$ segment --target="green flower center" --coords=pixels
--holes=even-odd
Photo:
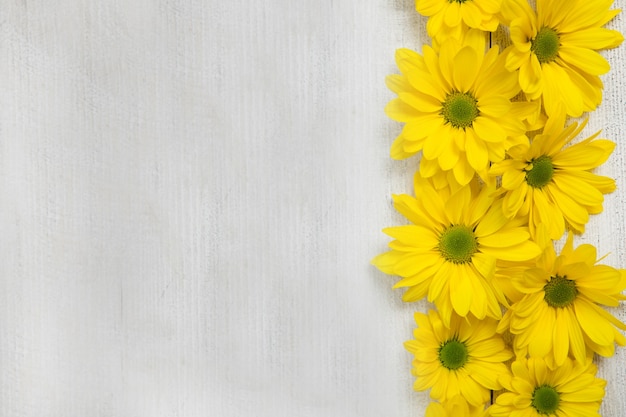
[[[438,249],[442,255],[447,261],[459,264],[470,262],[473,254],[477,251],[478,247],[477,240],[473,232],[469,227],[462,225],[454,225],[447,228],[440,236]]]
[[[473,122],[478,116],[479,112],[476,99],[469,93],[451,92],[453,93],[448,94],[445,100],[442,104],[442,109],[441,113],[446,123],[450,123],[453,127],[465,129],[472,126]]]
[[[553,414],[557,411],[559,404],[560,395],[553,387],[546,385],[535,388],[532,395],[532,400],[531,404],[536,410],[540,414],[544,414],[546,415]]]
[[[444,343],[439,350],[439,359],[443,367],[454,370],[461,368],[467,363],[468,357],[468,352],[465,344],[455,339],[451,339]]]
[[[560,44],[560,39],[558,33],[553,29],[547,27],[543,27],[539,31],[534,39],[531,40],[531,50],[537,57],[540,63],[548,63],[553,61],[557,58]]]
[[[551,277],[551,279],[544,287],[545,294],[544,299],[547,303],[549,305],[554,308],[563,308],[569,306],[574,301],[578,294],[578,291],[576,287],[575,281],[566,279],[566,277],[562,277],[557,275],[558,276]]]
[[[462,4],[467,1],[469,0],[448,0],[449,3],[453,3],[455,2],[461,4]]]
[[[526,181],[531,187],[538,188],[542,188],[551,181],[554,173],[554,167],[550,156],[544,155],[530,162],[529,166],[533,166],[530,170],[526,172]]]

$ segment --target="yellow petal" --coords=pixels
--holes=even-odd
[[[573,83],[567,73],[559,66],[553,62],[542,65],[542,69],[544,90],[544,107],[548,116],[556,113],[560,105],[564,106],[566,113],[571,116],[580,117],[583,111],[583,100],[580,92],[580,88]]]
[[[466,46],[459,51],[454,58],[453,77],[454,85],[457,90],[461,92],[465,92],[469,91],[473,84],[479,69],[478,62],[478,58],[474,49],[468,46]]]
[[[440,0],[416,0],[415,4],[416,6],[416,10],[421,14],[425,16],[431,16],[441,11],[445,4],[445,3]]]
[[[581,233],[584,229],[584,225],[589,221],[589,213],[581,205],[576,202],[567,194],[563,192],[560,188],[548,185],[549,191],[558,203],[558,207],[563,214],[563,216],[574,230]]]
[[[451,146],[451,142],[452,140],[451,135],[445,133],[449,128],[448,126],[444,125],[433,134],[426,138],[423,149],[423,157],[427,159],[437,159],[441,154],[445,152],[447,148]]]
[[[501,260],[510,261],[524,261],[536,258],[541,254],[541,249],[533,241],[525,241],[524,243],[509,247],[485,247],[481,248],[481,251],[486,254],[493,256]]]
[[[459,148],[453,140],[448,146],[446,151],[441,153],[438,158],[438,162],[441,169],[445,171],[452,170],[459,160],[461,155]]]
[[[583,364],[586,356],[586,348],[584,338],[580,326],[576,320],[575,321],[574,313],[568,310],[567,312],[563,311],[562,315],[566,316],[563,320],[567,326],[567,328],[569,335],[569,345],[575,359]]]
[[[461,5],[462,17],[463,21],[470,27],[475,28],[481,28],[482,24],[483,13],[477,6],[475,2],[466,2]]]
[[[577,87],[578,91],[582,98],[583,104],[583,111],[592,111],[599,105],[602,99],[602,94],[603,86],[602,82],[598,76],[582,72],[568,66],[562,68],[571,81],[572,85]]]
[[[439,113],[442,108],[442,104],[432,97],[428,95],[417,93],[402,92],[398,94],[399,99],[415,109],[417,113]]]
[[[605,345],[612,344],[614,339],[613,334],[613,329],[611,324],[601,318],[597,313],[598,307],[580,298],[574,302],[574,307],[578,321],[582,329],[589,338],[600,345]]]
[[[497,200],[489,209],[476,227],[475,230],[475,234],[479,239],[485,236],[491,235],[501,229],[509,220],[503,215],[502,210],[501,204]]]
[[[560,167],[567,168],[571,168],[581,170],[587,170],[595,168],[605,161],[612,152],[615,147],[615,143],[607,140],[597,140],[589,144],[583,144],[581,143],[573,145],[563,150],[553,157],[554,164]]]
[[[558,308],[556,311],[556,319],[553,331],[553,350],[555,362],[557,366],[562,365],[569,352],[569,342],[570,338],[568,330],[568,326],[566,322],[567,318],[562,309]]]
[[[406,77],[398,74],[388,75],[385,79],[385,83],[390,90],[396,94],[402,91],[410,91],[412,87],[409,83]]]
[[[412,276],[418,274],[422,274],[427,276],[432,275],[429,270],[428,273],[424,271],[433,266],[433,260],[437,260],[438,256],[437,256],[431,252],[423,253],[425,252],[406,252],[398,259],[393,266],[393,274],[405,277]],[[406,286],[406,281],[396,285],[396,287]],[[414,285],[422,280],[418,280],[410,283]]]
[[[389,274],[394,274],[394,268],[399,259],[401,259],[402,255],[401,253],[394,251],[390,251],[378,255],[371,260],[371,263],[384,273]]]
[[[415,146],[418,150],[414,151],[416,152],[410,153],[405,151],[404,146],[407,140],[400,134],[394,141],[391,147],[390,152],[390,156],[391,158],[399,160],[407,158],[411,156],[419,150],[421,149],[422,143],[424,141],[418,141],[414,142],[419,144]]]
[[[450,296],[453,307],[457,314],[464,317],[468,314],[472,301],[472,286],[469,277],[462,275],[462,268],[457,267],[453,267],[449,270],[453,273],[449,276],[450,282]]]
[[[472,257],[472,263],[476,268],[477,270],[485,279],[490,280],[493,276],[495,272],[496,258],[488,255],[481,252],[476,252]]]
[[[505,62],[505,66],[508,71],[515,71],[518,69],[526,62],[530,59],[530,42],[528,42],[528,48],[523,48],[527,50],[521,50],[513,46],[506,48],[503,52],[506,58]],[[510,29],[513,31],[513,28]]]
[[[466,186],[461,188],[453,194],[446,202],[446,213],[449,224],[458,224],[462,223],[463,216],[469,205],[472,197],[470,187]]]
[[[419,172],[420,176],[424,178],[430,178],[434,176],[440,172],[440,168],[439,165],[438,160],[431,160],[424,158],[420,158]]]
[[[395,57],[396,63],[398,67],[403,74],[407,74],[413,70],[418,69],[423,69],[424,65],[425,65],[423,57],[416,52],[406,48],[401,48],[396,50]]]
[[[443,120],[439,115],[430,113],[420,114],[412,120],[407,122],[402,129],[402,136],[406,138],[407,142],[411,144],[434,134],[443,127]],[[405,144],[405,150],[408,150]]]
[[[403,226],[390,227],[383,229],[384,233],[391,237],[416,248],[422,248],[431,249],[437,247],[438,243],[438,238],[432,229],[415,225],[407,225]]]
[[[416,118],[419,114],[415,109],[415,108],[407,104],[402,100],[398,98],[391,100],[385,107],[385,112],[387,116],[396,121],[402,122],[406,122]]]
[[[542,190],[533,189],[531,192],[533,205],[532,210],[532,214],[535,218],[534,223],[537,225],[542,223],[548,227],[548,232],[551,239],[559,239],[563,234],[565,230],[565,226],[563,214],[553,203],[551,203]]]
[[[481,237],[479,240],[480,247],[508,247],[517,245],[529,240],[530,236],[526,227],[515,227],[511,228],[503,229],[495,233],[487,236]]]
[[[499,12],[501,8],[501,3],[503,2],[496,0],[481,0],[480,2],[476,2],[478,7],[479,7],[485,12],[490,14],[494,14]]]
[[[623,42],[624,38],[620,32],[599,27],[595,27],[562,34],[560,37],[561,43],[567,45],[572,45],[576,47],[592,49],[598,50],[602,49],[613,48],[619,45]]]
[[[444,417],[448,416],[446,411],[440,403],[435,402],[431,402],[428,406],[425,411],[425,417]]]
[[[475,406],[480,406],[486,402],[489,398],[489,391],[486,389],[480,386],[474,381],[470,379],[466,381],[462,384],[460,386],[461,393],[466,400],[471,404]]]
[[[392,196],[394,208],[400,213],[414,224],[430,227],[431,220],[423,214],[421,208],[414,197],[404,194],[393,194]]]
[[[594,187],[574,176],[570,176],[566,172],[555,175],[553,179],[554,183],[560,190],[569,195],[572,199],[574,201],[580,205],[592,206],[602,204],[604,198],[602,193]]]
[[[555,320],[554,312],[550,309],[546,309],[544,310],[549,313],[541,315],[541,322],[537,323],[529,329],[527,333],[530,340],[528,347],[529,356],[537,358],[542,358],[551,353],[552,347],[552,336],[551,332],[553,328]]]
[[[474,131],[478,137],[482,140],[486,142],[501,142],[505,140],[507,135],[500,125],[498,124],[496,120],[490,117],[486,116],[478,116],[475,121],[474,119],[473,126]]]
[[[404,91],[410,91],[414,89],[423,94],[433,98],[439,102],[445,101],[446,91],[442,88],[441,84],[437,82],[435,77],[427,71],[413,70],[407,74],[407,79],[410,84],[410,88]]]
[[[469,183],[472,179],[474,177],[475,171],[468,162],[466,158],[460,158],[458,163],[454,166],[453,171],[454,177],[460,185],[465,185]]]
[[[424,45],[422,49],[424,60],[427,70],[431,75],[435,81],[435,85],[440,85],[444,91],[451,91],[451,84],[443,75],[440,68],[440,60],[444,58],[439,57],[437,53],[428,45]],[[451,57],[446,56],[447,59],[451,59]]]
[[[535,98],[542,90],[543,86],[541,66],[535,54],[531,54],[520,64],[519,78],[519,82],[522,90],[526,93],[531,95],[531,98]]]
[[[607,265],[595,265],[587,276],[577,279],[577,284],[587,289],[591,289],[606,293],[607,294],[614,294],[622,291],[623,289],[621,283],[622,276],[619,270]]]
[[[518,186],[511,191],[506,194],[503,199],[503,213],[506,217],[511,218],[517,215],[524,203],[526,199],[528,185],[523,181],[523,174],[522,178],[519,182]]]
[[[583,71],[593,75],[599,75],[607,73],[610,69],[609,63],[598,53],[589,49],[570,46],[562,46],[559,50],[559,54],[560,58],[567,63],[576,67]]]
[[[466,130],[466,141],[465,143],[467,160],[474,170],[478,171],[486,169],[489,161],[487,147],[483,141],[477,137],[471,129]]]
[[[585,171],[568,171],[569,175],[578,177],[583,181],[591,185],[598,190],[604,194],[613,192],[616,188],[614,179],[607,177],[598,175]]]
[[[445,21],[446,25],[450,27],[454,27],[458,26],[461,22],[461,5],[456,2],[451,2],[448,6],[445,12]]]
[[[491,304],[495,304],[499,314],[500,308],[495,297],[490,289],[484,285],[484,281],[477,275],[481,273],[475,268],[470,267],[465,269],[471,269],[471,273],[468,272],[467,274],[471,289],[470,289],[472,296],[472,302],[470,308],[471,313],[480,320],[484,319],[488,313],[487,311]]]
[[[603,18],[613,1],[614,0],[596,0],[592,2],[584,1],[577,2],[576,7],[570,8],[562,8],[567,10],[567,19],[565,19],[560,23],[559,28],[562,32],[567,33],[593,26],[601,26],[607,21]]]
[[[430,284],[428,294],[428,301],[431,302],[438,298],[444,289],[448,287],[448,279],[452,276],[453,272],[451,269],[453,268],[450,263],[446,261],[442,261],[439,269],[434,276]]]
[[[531,375],[534,371],[534,378],[537,384],[541,385],[548,382],[548,368],[543,358],[530,358],[528,364],[529,362],[529,368]]]
[[[501,117],[509,112],[511,108],[511,102],[506,98],[502,96],[492,96],[479,99],[477,104],[480,112],[482,114],[488,115],[495,118]]]

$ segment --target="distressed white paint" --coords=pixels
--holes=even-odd
[[[404,221],[390,206],[390,193],[408,192],[416,159],[400,162],[388,159],[388,147],[401,126],[385,118],[382,107],[393,96],[384,86],[384,75],[396,71],[393,56],[396,47],[418,48],[425,41],[424,20],[415,14],[412,0],[219,1],[211,0],[1,0],[0,5],[0,245],[0,417],[342,416],[422,416],[428,394],[411,392],[410,357],[401,344],[411,337],[413,311],[426,309],[426,304],[403,304],[390,287],[396,280],[377,272],[368,261],[385,248],[387,240],[379,229]],[[617,177],[619,190],[607,198],[605,213],[593,219],[581,240],[598,244],[600,253],[611,252],[608,263],[626,267],[625,219],[626,95],[624,86],[626,47],[605,53],[613,64],[603,105],[592,117],[587,133],[599,128],[618,143],[615,154],[601,172]],[[615,357],[601,363],[601,375],[609,380],[604,415],[625,415],[626,353],[621,349]],[[611,24],[626,33],[623,16]]]

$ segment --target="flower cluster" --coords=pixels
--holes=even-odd
[[[405,124],[390,148],[394,160],[420,155],[414,178],[414,195],[393,195],[394,207],[411,223],[382,230],[392,238],[388,250],[371,260],[382,272],[400,277],[393,288],[406,288],[402,300],[409,302],[425,299],[435,306],[426,313],[415,313],[416,331],[405,347],[413,356],[414,390],[430,390],[431,403],[426,411],[426,417],[463,416],[546,416],[573,417],[598,416],[606,382],[596,377],[594,355],[613,356],[616,345],[626,346],[625,326],[604,307],[615,307],[625,298],[626,271],[601,264],[593,245],[574,246],[574,235],[583,234],[590,215],[601,213],[605,194],[615,191],[615,180],[592,172],[609,158],[616,144],[595,134],[581,139],[587,119],[580,123],[570,119],[594,110],[601,103],[603,86],[599,76],[610,71],[609,62],[597,51],[621,45],[624,36],[603,26],[620,12],[611,8],[614,0],[536,0],[535,8],[525,0],[416,0],[416,11],[428,17],[427,28],[433,46],[424,45],[420,53],[405,49],[397,50],[396,61],[400,74],[388,75],[387,86],[398,96],[385,107],[388,117]],[[506,49],[489,45],[490,33],[499,28],[509,36]],[[557,253],[554,242],[563,239],[562,249]]]

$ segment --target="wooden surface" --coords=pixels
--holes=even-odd
[[[416,14],[412,0],[219,1],[213,0],[0,0],[0,252],[0,417],[265,417],[421,417],[429,397],[411,390],[410,357],[401,344],[412,336],[414,310],[426,310],[426,303],[403,304],[400,291],[390,290],[396,279],[379,273],[368,262],[387,245],[380,228],[404,222],[391,208],[390,193],[409,192],[416,158],[403,162],[389,160],[388,148],[402,126],[385,118],[383,107],[393,96],[384,86],[384,75],[395,72],[394,53],[398,47],[420,48],[425,41],[425,20]],[[618,144],[615,153],[599,172],[616,177],[619,189],[606,199],[605,212],[593,218],[582,241],[595,243],[610,265],[626,267],[625,187],[626,128],[625,103],[626,47],[604,53],[614,67],[605,80],[605,100],[584,133],[600,129]],[[625,415],[626,352],[620,349],[615,357],[600,362],[601,376],[609,380],[603,416]],[[619,16],[610,26],[626,32],[625,17]],[[626,320],[624,307],[614,313]]]

